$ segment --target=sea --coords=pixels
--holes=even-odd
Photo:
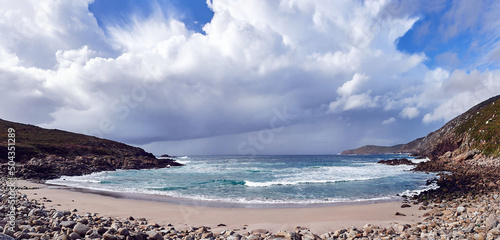
[[[81,176],[64,176],[58,179],[50,180],[46,184],[56,185],[110,194],[115,193],[125,196],[142,197],[161,201],[193,205],[224,207],[269,208],[315,206],[363,203],[363,202],[401,201],[401,196],[410,196],[429,189],[436,188],[435,184],[427,184],[428,180],[435,178],[436,174],[410,171],[414,166],[404,165],[393,166],[376,163],[380,160],[399,158],[407,158],[416,162],[421,161],[402,154],[391,155],[302,155],[240,156],[183,156],[175,159],[186,166],[156,169],[107,171]]]

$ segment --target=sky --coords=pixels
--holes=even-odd
[[[141,147],[155,154],[186,155],[219,154],[337,154],[343,150],[368,144],[391,145],[408,142],[428,134],[476,104],[500,93],[500,1],[444,0],[403,1],[393,0],[85,0],[63,1],[58,0],[20,1],[0,0],[0,72],[1,100],[0,119],[81,133],[114,140]]]

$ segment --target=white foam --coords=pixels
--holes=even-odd
[[[398,176],[405,173],[405,170],[411,170],[412,166],[403,165],[395,166],[390,166],[378,164],[367,164],[367,167],[331,166],[303,169],[293,168],[282,169],[274,172],[275,180],[261,182],[245,180],[245,185],[251,187],[266,187],[274,185],[291,185],[317,183],[319,184],[324,183],[329,183],[355,181],[363,181]]]
[[[418,164],[418,163],[430,161],[430,159],[426,157],[427,158],[419,159],[411,159],[412,162]]]
[[[186,160],[175,160],[175,162],[186,165],[187,164],[191,162],[192,161]]]
[[[387,196],[368,198],[333,198],[311,199],[305,199],[301,200],[295,199],[285,199],[281,200],[275,199],[258,198],[250,199],[244,197],[232,198],[216,197],[212,196],[184,194],[176,192],[169,192],[153,190],[133,189],[125,189],[118,192],[138,193],[143,194],[150,194],[161,195],[169,197],[193,200],[198,201],[216,202],[223,203],[229,203],[265,205],[274,204],[320,204],[337,203],[362,202],[371,201],[390,200],[397,198],[393,196]]]
[[[290,185],[307,184],[311,184],[332,183],[338,182],[357,181],[364,181],[368,180],[377,179],[378,178],[358,177],[360,178],[343,179],[333,180],[329,179],[317,180],[310,180],[288,181],[275,181],[261,182],[245,181],[245,186],[254,187],[266,187],[274,185]]]
[[[399,194],[400,196],[404,196],[411,197],[418,195],[421,193],[429,190],[438,189],[439,187],[436,183],[432,183],[432,184],[424,186],[420,189],[414,190],[407,190]]]

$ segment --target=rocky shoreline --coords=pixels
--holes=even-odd
[[[324,233],[315,233],[298,225],[294,231],[269,232],[263,228],[242,233],[241,229],[230,229],[217,233],[205,226],[195,226],[180,229],[170,224],[160,225],[143,218],[130,217],[126,219],[100,216],[96,213],[79,214],[69,209],[62,211],[46,208],[44,203],[52,201],[48,199],[30,199],[16,191],[15,200],[16,223],[14,229],[9,229],[8,225],[10,208],[9,196],[13,195],[4,180],[1,184],[0,231],[0,239],[95,239],[120,240],[149,239],[153,240],[168,239],[221,239],[244,240],[273,239],[309,239],[313,240],[340,239],[500,239],[500,161],[496,158],[488,158],[480,154],[474,153],[455,154],[450,152],[432,161],[422,162],[417,165],[414,170],[431,172],[444,171],[436,181],[440,188],[424,192],[402,203],[401,208],[414,207],[422,211],[423,218],[415,224],[402,224],[394,223],[390,226],[381,227],[367,223],[361,228],[344,228]],[[388,165],[411,164],[410,160],[400,159],[393,159],[380,162]],[[48,162],[61,163],[64,159],[52,159]],[[117,165],[127,168],[135,165]],[[86,159],[77,159],[81,163],[85,163]],[[65,165],[63,164],[58,168],[63,169]],[[397,211],[394,215],[402,215]]]
[[[26,195],[16,193],[15,209],[17,214],[14,232],[8,228],[9,200],[8,186],[3,182],[0,198],[2,203],[0,210],[0,239],[95,239],[118,240],[149,239],[153,240],[170,239],[220,239],[243,240],[273,239],[379,239],[500,239],[500,196],[498,191],[479,194],[470,194],[447,200],[438,198],[422,200],[420,205],[417,200],[406,200],[401,207],[419,207],[423,217],[420,221],[414,224],[401,224],[395,223],[387,227],[380,227],[368,223],[361,228],[344,228],[324,233],[314,233],[305,228],[298,226],[292,231],[267,232],[264,228],[241,233],[238,229],[230,229],[219,232],[212,231],[209,227],[199,226],[194,226],[182,229],[170,224],[161,225],[151,222],[144,218],[137,218],[133,216],[126,219],[100,216],[96,213],[79,214],[75,210],[58,211],[54,209],[47,209],[44,203],[52,201],[46,198],[36,199],[28,199]]]
[[[417,198],[421,200],[425,198],[430,199],[452,199],[457,197],[481,194],[500,191],[500,158],[488,157],[476,152],[468,152],[459,154],[457,150],[456,152],[449,152],[433,160],[420,163],[414,168],[414,171],[437,172],[441,172],[439,177],[436,182],[439,188],[422,193]]]
[[[54,155],[40,157],[34,157],[28,161],[16,164],[16,177],[22,179],[31,179],[42,180],[55,179],[64,176],[77,176],[105,171],[114,171],[118,169],[141,169],[164,168],[170,166],[184,166],[171,158],[156,158],[152,155],[136,156],[118,156],[106,155],[102,156],[96,155],[92,155],[69,157],[65,157]],[[7,172],[8,164],[4,163],[0,165],[0,172]]]

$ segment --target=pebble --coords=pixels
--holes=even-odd
[[[74,221],[63,221],[59,224],[63,227],[69,228],[73,228],[77,223]]]
[[[0,239],[5,240],[16,240],[14,238],[6,234],[0,233]]]
[[[84,224],[82,223],[78,223],[74,226],[73,231],[81,236],[85,236],[88,230],[90,230],[90,228]]]

